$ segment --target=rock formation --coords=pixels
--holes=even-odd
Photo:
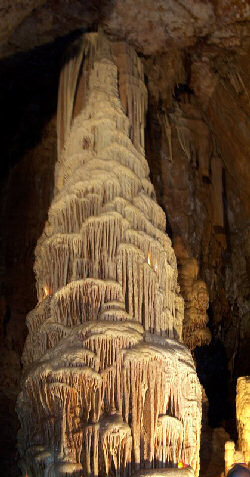
[[[207,310],[209,303],[209,297],[206,283],[202,280],[198,280],[199,266],[197,260],[194,258],[190,258],[187,256],[182,256],[178,257],[178,251],[177,256],[179,264],[179,277],[181,293],[185,301],[183,329],[183,340],[187,347],[193,351],[196,346],[201,346],[210,342],[211,338],[211,334],[209,328],[206,326],[208,322]]]
[[[21,424],[19,443],[22,470],[31,477],[68,475],[83,476],[128,476],[141,469],[150,469],[146,475],[164,475],[167,471],[151,469],[172,466],[181,460],[192,467],[196,476],[199,472],[199,449],[201,417],[201,389],[190,352],[182,343],[183,300],[179,295],[176,260],[170,240],[165,233],[165,215],[156,202],[154,189],[149,179],[149,170],[144,154],[144,121],[147,99],[142,65],[134,50],[123,43],[110,43],[101,33],[85,35],[66,62],[61,74],[58,107],[58,161],[56,167],[54,197],[43,234],[37,244],[35,265],[38,303],[26,318],[29,331],[23,355],[24,375],[17,406]]]
[[[245,463],[249,468],[250,462],[250,376],[238,378],[237,383],[236,411],[237,422],[238,438],[238,442],[237,449],[235,449],[235,443],[232,441],[227,441],[225,445],[225,476],[232,466],[237,463]]]
[[[238,378],[237,385],[236,411],[237,418],[238,432],[238,444],[243,454],[246,463],[249,465],[250,461],[250,376]]]

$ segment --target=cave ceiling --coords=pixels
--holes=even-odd
[[[98,23],[110,34],[122,39],[126,39],[141,52],[146,55],[161,53],[173,47],[191,47],[203,40],[209,47],[219,47],[236,49],[249,47],[249,40],[250,0],[136,0],[93,0],[75,0],[71,1],[59,0],[1,0],[0,5],[1,18],[0,23],[0,56],[3,57],[47,43],[78,29],[85,30],[93,29]]]

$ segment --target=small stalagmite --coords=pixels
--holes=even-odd
[[[198,346],[209,344],[211,340],[211,332],[207,326],[208,320],[207,310],[209,303],[209,296],[206,284],[203,280],[198,279],[199,267],[197,260],[193,257],[178,255],[181,250],[177,243],[176,250],[179,263],[179,279],[181,291],[185,301],[183,328],[183,340],[190,350],[192,351]]]
[[[21,423],[19,446],[21,469],[31,477],[56,476],[103,477],[107,476],[128,477],[138,472],[142,475],[168,475],[183,472],[177,469],[178,460],[188,464],[182,475],[198,475],[201,416],[201,389],[190,352],[182,343],[183,301],[179,294],[176,260],[171,243],[165,232],[165,215],[157,204],[144,152],[144,126],[147,98],[142,65],[134,50],[124,43],[111,42],[101,33],[85,35],[75,47],[61,73],[58,104],[58,161],[56,166],[54,198],[48,213],[48,221],[36,249],[35,269],[37,284],[38,304],[26,319],[29,332],[23,355],[24,372],[21,392],[18,399],[17,408]]]
[[[237,424],[238,438],[238,442],[236,447],[234,441],[227,441],[225,444],[225,476],[228,471],[234,464],[241,463],[245,463],[249,468],[250,464],[250,376],[245,376],[243,377],[239,377],[237,381],[236,412]]]

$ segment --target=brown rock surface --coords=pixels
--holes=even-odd
[[[213,45],[222,45],[228,47],[237,47],[249,40],[249,36],[246,23],[250,18],[250,8],[248,0],[166,0],[158,0],[153,2],[149,0],[139,0],[135,2],[131,0],[100,0],[88,1],[72,0],[71,2],[48,0],[31,1],[27,0],[9,1],[1,0],[1,21],[0,36],[2,43],[0,54],[4,56],[44,44],[77,29],[93,28],[97,23],[102,25],[108,33],[121,39],[125,39],[135,46],[143,53],[149,55],[164,51],[170,47],[188,47],[194,45],[198,39],[206,38]]]

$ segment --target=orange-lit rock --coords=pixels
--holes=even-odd
[[[237,448],[232,440],[225,443],[225,474],[232,468],[234,464],[243,463],[249,467],[250,463],[250,376],[238,378],[237,385],[236,410],[237,421],[238,439]]]

